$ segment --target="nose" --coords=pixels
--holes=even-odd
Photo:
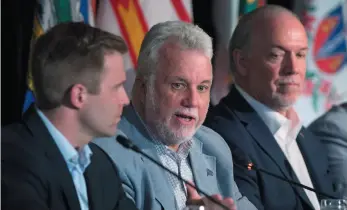
[[[193,108],[198,106],[199,104],[200,95],[199,95],[198,91],[193,89],[189,89],[188,91],[187,89],[187,92],[183,101],[183,106],[189,108]]]
[[[121,104],[121,105],[125,106],[129,104],[130,102],[129,98],[124,88],[125,87],[122,87],[120,100]]]
[[[284,69],[283,73],[286,75],[297,74],[298,72],[298,66],[299,68],[298,62],[300,62],[298,58],[296,57],[295,53],[291,53],[287,55],[285,60],[285,64],[283,69]]]

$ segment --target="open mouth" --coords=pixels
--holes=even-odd
[[[188,115],[180,113],[176,113],[175,116],[187,122],[189,122],[195,119],[193,116]]]

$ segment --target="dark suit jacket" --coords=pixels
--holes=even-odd
[[[260,172],[250,171],[245,167],[239,167],[244,163],[246,159],[251,161],[259,167],[294,181],[299,182],[286,158],[269,129],[256,112],[247,102],[234,87],[233,87],[228,95],[213,109],[208,114],[205,125],[211,128],[221,135],[227,142],[233,154],[235,179],[241,193],[247,197],[258,209],[280,210],[286,210],[313,209],[311,204],[303,189],[291,185],[283,181]],[[328,165],[326,152],[320,141],[309,132],[303,128],[298,135],[297,142],[303,156],[315,189],[328,193],[333,194],[331,177],[328,173]],[[322,200],[322,195],[317,197]]]
[[[79,201],[77,195],[72,178],[64,159],[57,146],[35,110],[31,107],[26,114],[22,122],[7,126],[2,129],[2,177],[1,209],[6,210],[49,210],[76,210],[80,209]],[[91,163],[85,171],[85,173],[90,210],[132,209],[136,209],[133,203],[126,197],[121,184],[118,173],[113,163],[108,157],[99,147],[94,144],[89,144],[93,153],[91,157]]]

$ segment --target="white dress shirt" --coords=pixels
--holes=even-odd
[[[309,187],[313,188],[313,185],[303,157],[301,152],[297,144],[296,139],[301,129],[302,125],[299,120],[295,121],[287,118],[279,113],[273,110],[261,103],[256,100],[244,91],[243,92],[242,88],[236,85],[236,88],[245,99],[252,107],[258,114],[264,122],[266,124],[276,140],[282,151],[288,160],[292,167],[301,184],[305,185]],[[311,191],[304,189],[305,192],[312,204],[315,209],[318,210],[320,209],[320,205],[317,197],[315,193]]]
[[[193,139],[181,143],[176,152],[171,149],[156,138],[141,118],[139,114],[136,112],[137,115],[146,129],[148,133],[151,137],[151,139],[154,143],[156,151],[162,164],[176,174],[181,177],[185,180],[189,181],[194,185],[194,179],[192,169],[190,165],[188,155],[193,143]],[[180,180],[175,176],[168,172],[166,172],[168,180],[173,190],[176,202],[176,209],[181,210],[185,208],[188,194],[187,193],[187,189],[184,182]]]
[[[184,179],[193,183],[194,183],[192,170],[189,163],[188,158],[189,152],[193,142],[191,140],[185,142],[181,144],[176,152],[172,150],[167,146],[159,142],[155,141],[155,147],[158,154],[160,158],[161,163],[170,169],[171,171],[180,176]],[[170,173],[166,172],[170,185],[172,186],[176,201],[177,209],[180,210],[186,207],[187,195],[187,190],[184,182],[178,179]]]

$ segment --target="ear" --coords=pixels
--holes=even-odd
[[[79,109],[80,108],[83,106],[87,99],[88,92],[86,87],[84,85],[80,84],[76,84],[71,88],[70,95],[70,99],[71,105]]]
[[[242,76],[246,76],[248,73],[247,62],[247,58],[242,51],[243,50],[237,49],[235,49],[232,53],[233,58],[236,68],[236,72],[240,75]]]

